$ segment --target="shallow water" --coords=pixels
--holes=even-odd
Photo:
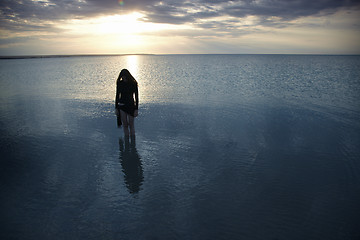
[[[176,55],[168,56],[75,57],[67,58],[0,60],[0,122],[1,164],[0,173],[1,203],[0,238],[5,239],[257,239],[359,239],[360,215],[360,111],[360,58],[356,56],[228,55]],[[140,114],[136,121],[136,139],[126,139],[117,127],[113,110],[116,78],[120,70],[127,67],[138,80],[140,93]]]

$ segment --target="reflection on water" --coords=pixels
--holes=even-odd
[[[0,204],[1,208],[0,239],[252,239],[327,239],[359,239],[360,205],[360,124],[359,119],[360,57],[345,56],[161,56],[64,58],[0,61]],[[127,68],[139,80],[140,100],[140,116],[136,119],[137,139],[119,138],[122,132],[116,128],[113,108],[115,92],[115,80],[121,68]]]
[[[128,55],[130,56],[126,56],[126,60],[127,68],[132,74],[136,79],[138,75],[138,55]]]
[[[120,157],[120,162],[123,169],[125,185],[126,185],[130,193],[135,193],[139,192],[144,179],[142,166],[141,159],[137,151],[135,137],[125,137],[124,141],[121,137],[119,140]]]

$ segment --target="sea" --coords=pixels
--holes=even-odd
[[[0,59],[0,239],[132,239],[148,240],[176,239],[323,240],[360,240],[360,56],[298,55],[121,55],[117,56],[79,56],[13,59]],[[118,128],[114,108],[116,80],[122,68],[128,69],[137,80],[139,88],[139,115],[135,120],[136,136],[130,138],[124,136],[122,128]]]

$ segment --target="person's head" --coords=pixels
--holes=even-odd
[[[122,69],[117,80],[118,81],[123,80],[121,81],[130,82],[136,84],[137,84],[137,81],[135,79],[127,69]]]

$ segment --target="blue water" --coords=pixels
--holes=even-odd
[[[111,56],[0,60],[0,209],[0,239],[270,239],[360,239],[360,56],[254,55],[139,55],[135,56]],[[138,81],[140,94],[139,115],[136,120],[136,138],[127,139],[117,127],[114,113],[115,81],[121,68],[128,68]]]

